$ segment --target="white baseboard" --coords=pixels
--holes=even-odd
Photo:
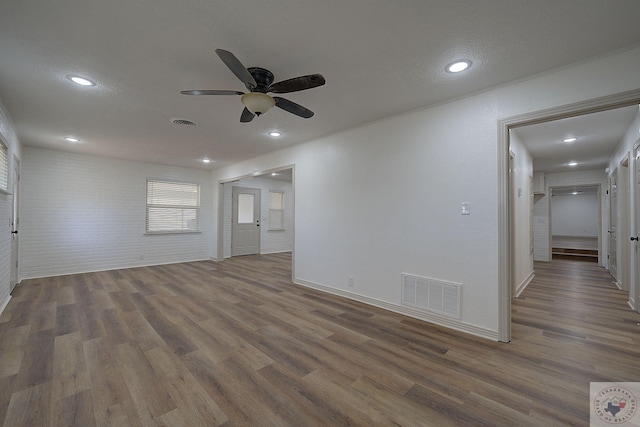
[[[290,249],[286,249],[288,250],[283,250],[271,251],[261,252],[260,255],[274,254],[281,253],[288,253],[293,251]]]
[[[521,293],[522,293],[535,277],[535,273],[536,272],[532,271],[523,282],[516,286],[514,298],[515,296],[515,298],[519,297]]]
[[[498,331],[488,329],[446,317],[401,305],[379,300],[350,292],[337,289],[296,278],[293,283],[303,286],[334,295],[364,303],[372,306],[431,323],[494,341],[499,341]]]
[[[196,258],[198,259],[164,262],[154,262],[125,265],[118,267],[99,268],[95,269],[92,268],[75,270],[62,272],[51,272],[46,275],[37,275],[24,277],[20,280],[27,280],[45,278],[64,276],[71,275],[93,273],[107,271],[111,271],[147,267],[151,267],[175,264],[195,262],[206,261],[213,260],[210,258]]]
[[[628,300],[628,304],[633,311],[638,311],[638,307],[637,307],[633,298],[629,298]]]

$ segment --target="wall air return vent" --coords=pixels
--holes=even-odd
[[[460,318],[461,295],[462,285],[458,283],[406,274],[402,274],[402,304],[416,308],[458,319]]]

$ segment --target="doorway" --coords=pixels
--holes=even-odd
[[[550,210],[551,236],[550,243],[551,259],[546,261],[562,259],[597,263],[606,267],[600,249],[602,232],[601,197],[600,184],[595,183],[591,185],[550,187],[548,191],[551,195]]]
[[[630,213],[630,185],[629,162],[629,154],[627,154],[620,163],[618,170],[618,193],[619,207],[618,234],[620,238],[618,261],[619,284],[621,289],[626,291],[630,291],[631,269],[634,261],[631,255],[632,242],[627,238],[631,236]]]
[[[14,155],[13,160],[13,182],[12,191],[13,195],[12,204],[11,233],[11,254],[10,277],[10,291],[11,293],[19,281],[19,236],[18,232],[19,226],[19,199],[20,177],[20,162]]]
[[[513,251],[511,247],[510,216],[511,207],[509,201],[510,185],[509,174],[510,130],[525,126],[549,122],[569,117],[573,117],[640,104],[640,89],[622,93],[563,106],[499,120],[498,127],[498,150],[499,154],[498,163],[499,176],[498,181],[498,224],[499,267],[498,276],[499,287],[498,337],[500,341],[507,342],[511,340],[511,302],[512,294],[511,271]]]
[[[261,208],[261,189],[252,188],[238,187],[234,186],[232,189],[232,230],[231,253],[232,256],[248,255],[260,253],[260,230]]]
[[[618,273],[617,269],[618,265],[617,253],[618,243],[617,245],[618,225],[618,191],[617,176],[618,168],[615,169],[609,180],[610,213],[609,220],[609,270],[611,275],[615,281],[618,281]]]
[[[294,241],[295,233],[295,205],[294,201],[295,191],[295,166],[291,165],[265,171],[261,173],[242,176],[218,182],[218,236],[217,240],[218,254],[217,260],[221,261],[236,255],[232,254],[232,227],[233,187],[260,189],[261,201],[259,234],[260,234],[259,254],[291,252],[292,267],[292,280],[295,275],[294,269],[295,261]]]
[[[629,240],[633,243],[632,250],[632,258],[635,262],[632,264],[631,275],[634,279],[630,282],[630,288],[629,303],[635,311],[640,311],[640,243],[639,239],[640,233],[640,139],[634,144],[633,155],[633,183],[634,205],[634,221],[632,224],[635,229],[631,235]]]

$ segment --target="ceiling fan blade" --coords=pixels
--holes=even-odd
[[[273,97],[275,100],[275,105],[280,108],[291,113],[300,117],[307,118],[311,118],[314,114],[312,111],[298,104],[286,99],[279,97]]]
[[[186,91],[182,91],[179,93],[186,95],[242,95],[245,93],[240,91],[228,90],[190,90]]]
[[[301,76],[272,84],[269,88],[267,92],[280,93],[287,93],[309,89],[324,85],[325,84],[325,80],[323,76],[319,74],[313,74],[311,75]]]
[[[231,52],[221,49],[216,49],[216,52],[220,58],[235,75],[245,84],[246,88],[250,91],[257,87],[257,84],[254,78],[247,69]]]
[[[252,113],[245,107],[241,115],[240,122],[244,123],[251,122],[255,116],[253,113]]]

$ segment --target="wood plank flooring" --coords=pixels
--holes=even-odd
[[[589,381],[640,381],[640,316],[626,305],[627,294],[614,287],[607,272],[594,264],[563,261],[536,265],[536,279],[513,304],[513,340],[510,344],[492,342],[291,284],[290,254],[237,257],[220,263],[199,262],[28,280],[19,285],[0,320],[0,422],[5,426],[364,426],[589,425]]]

